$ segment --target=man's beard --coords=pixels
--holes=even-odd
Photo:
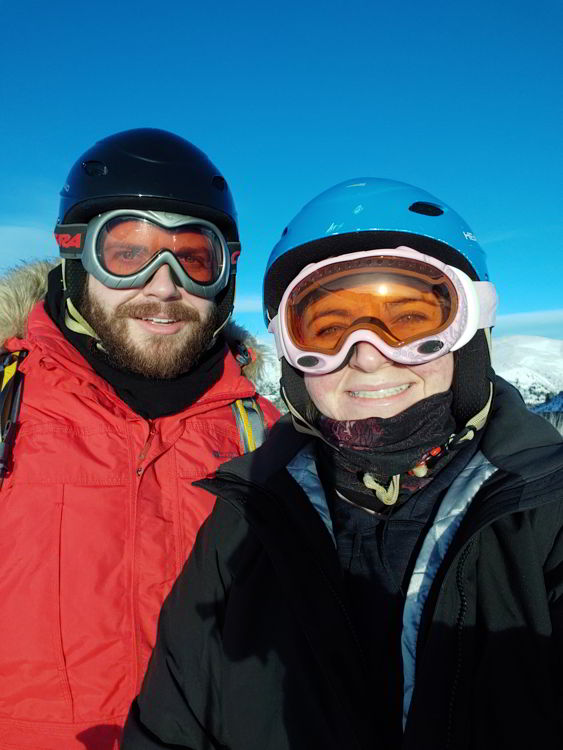
[[[124,303],[109,315],[99,302],[90,295],[86,288],[80,308],[82,313],[99,337],[103,350],[112,364],[119,369],[133,372],[152,379],[171,379],[191,370],[213,341],[214,333],[220,325],[217,306],[213,305],[204,321],[197,310],[179,302],[160,303]],[[186,325],[176,334],[140,334],[135,341],[128,330],[130,318],[151,318],[159,315],[170,319],[186,321]]]

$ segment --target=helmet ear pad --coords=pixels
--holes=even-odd
[[[214,300],[217,307],[219,326],[221,330],[231,317],[233,311],[236,287],[236,274],[232,274],[227,286]]]
[[[64,263],[64,282],[66,290],[66,298],[70,298],[76,308],[81,312],[82,302],[87,289],[88,279],[88,274],[84,268],[80,260],[66,260]]]
[[[490,358],[490,352],[484,330],[480,328],[468,343],[460,349],[454,352],[454,373],[451,389],[453,394],[452,411],[458,431],[464,428],[467,422],[480,412],[486,404],[490,395],[490,383],[494,383],[495,377]]]
[[[283,356],[281,359],[281,371],[280,390],[283,400],[291,407],[299,413],[304,420],[306,420],[307,411],[311,403],[311,399],[306,389],[304,382],[304,373],[296,368],[293,368]]]

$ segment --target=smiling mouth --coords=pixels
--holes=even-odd
[[[163,325],[172,324],[178,322],[178,321],[174,319],[170,319],[158,318],[146,317],[148,318],[142,318],[140,319],[148,322],[155,323]]]
[[[354,398],[381,399],[396,395],[405,391],[412,386],[410,383],[389,388],[370,391],[348,391],[349,395]]]

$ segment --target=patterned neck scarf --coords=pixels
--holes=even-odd
[[[394,417],[386,418],[373,417],[361,420],[335,420],[319,414],[315,423],[327,443],[321,443],[318,454],[324,476],[334,488],[346,497],[372,510],[381,511],[398,500],[402,502],[414,492],[429,483],[438,468],[442,468],[454,452],[445,447],[455,431],[455,421],[451,413],[452,393],[448,391],[427,397]],[[398,475],[401,483],[397,488],[398,494],[392,502],[379,499],[382,494],[375,485],[386,489]],[[424,467],[420,472],[412,473],[418,467]],[[425,468],[432,463],[431,472]]]

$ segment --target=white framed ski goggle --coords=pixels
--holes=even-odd
[[[364,251],[329,258],[306,266],[290,283],[283,296],[276,316],[271,320],[268,330],[274,334],[279,358],[284,357],[293,366],[306,373],[322,374],[336,370],[344,363],[354,345],[362,341],[370,342],[388,358],[401,364],[414,365],[425,363],[463,347],[474,335],[478,329],[491,327],[495,322],[497,295],[492,282],[473,281],[462,271],[410,248],[402,246],[394,249]]]

